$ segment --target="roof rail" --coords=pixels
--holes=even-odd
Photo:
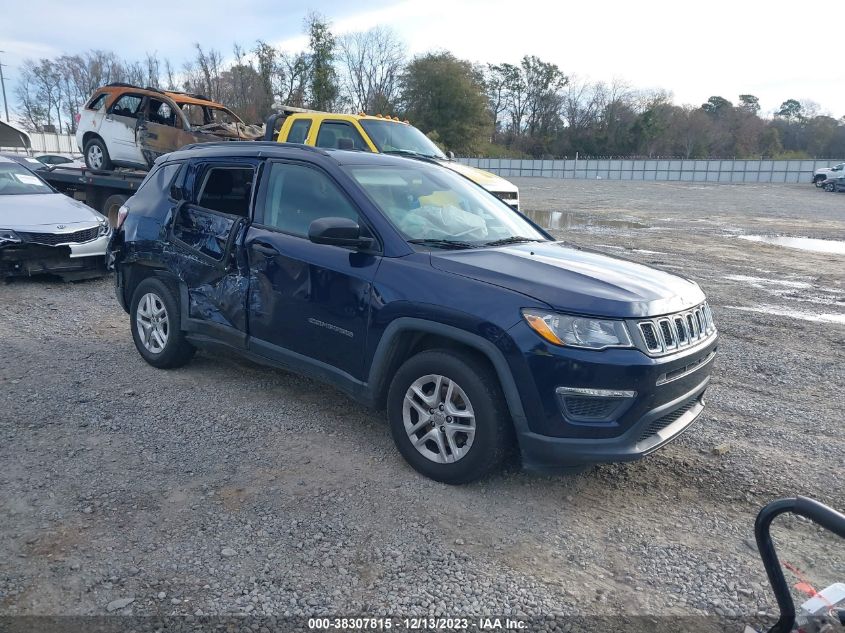
[[[276,148],[287,146],[293,148],[302,149],[323,155],[328,155],[325,149],[303,144],[260,140],[244,140],[240,141],[219,141],[200,143],[195,143],[183,146],[178,151],[210,147],[253,147],[258,146]]]
[[[123,82],[111,82],[104,87],[124,87],[131,88],[142,89],[141,87],[134,84],[127,83]]]
[[[116,87],[131,88],[156,92],[162,94],[170,94],[183,95],[197,99],[213,102],[214,101],[207,96],[202,94],[185,92],[174,90],[168,90],[151,86],[142,87],[137,85],[123,82],[111,82],[104,87]]]
[[[181,91],[173,90],[165,90],[166,93],[173,94],[183,95],[197,99],[208,101],[214,101],[207,96],[203,94],[193,93]]]

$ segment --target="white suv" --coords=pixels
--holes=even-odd
[[[825,180],[829,179],[833,179],[845,176],[845,163],[839,163],[830,168],[822,168],[815,170],[812,182],[818,187],[822,187]]]

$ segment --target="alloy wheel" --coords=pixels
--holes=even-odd
[[[98,169],[102,167],[103,161],[103,154],[102,150],[99,146],[92,144],[88,149],[88,157],[90,166],[94,169]]]
[[[406,393],[403,403],[403,423],[409,439],[418,452],[431,461],[438,463],[453,463],[458,461],[468,453],[474,441],[476,430],[475,414],[469,399],[463,389],[454,381],[442,375],[431,374],[419,378],[411,384]]]
[[[156,354],[161,353],[167,344],[169,332],[169,319],[164,302],[157,294],[151,292],[143,295],[136,308],[136,320],[138,333],[142,343],[147,350]]]

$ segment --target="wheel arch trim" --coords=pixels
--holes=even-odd
[[[374,405],[389,378],[387,372],[393,356],[399,348],[395,344],[401,335],[408,333],[434,334],[463,344],[481,353],[492,365],[504,394],[512,420],[518,432],[529,429],[521,397],[508,363],[500,349],[490,341],[477,334],[456,327],[433,321],[412,317],[399,317],[391,322],[385,330],[375,351],[368,378],[369,391]]]

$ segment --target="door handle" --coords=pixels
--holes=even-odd
[[[257,252],[270,257],[274,256],[279,255],[279,251],[275,248],[265,243],[261,242],[255,242],[250,246]]]

